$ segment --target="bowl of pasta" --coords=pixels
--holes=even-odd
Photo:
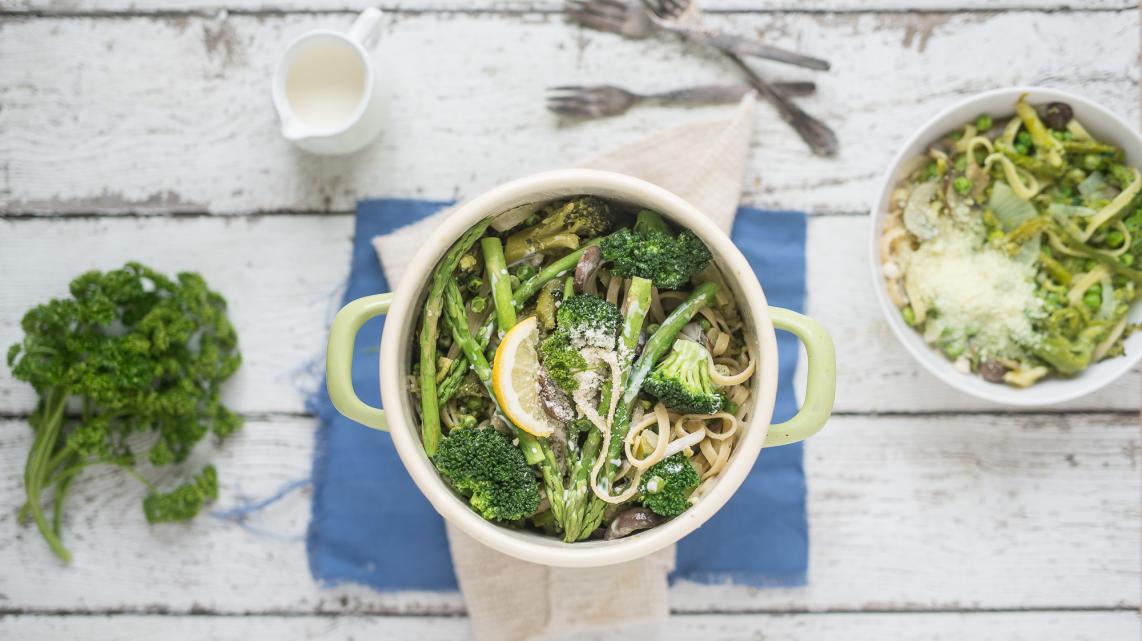
[[[464,533],[501,552],[533,563],[588,568],[633,560],[663,548],[701,525],[723,506],[751,470],[762,448],[800,441],[821,429],[831,412],[836,378],[832,340],[819,324],[800,314],[769,306],[757,277],[730,239],[694,206],[655,185],[617,173],[574,169],[539,174],[502,185],[457,207],[420,249],[395,291],[352,301],[335,316],[326,362],[329,393],[338,411],[366,426],[389,431],[404,467],[437,511]],[[771,425],[777,378],[776,327],[794,333],[806,347],[808,381],[802,409],[788,422]],[[359,401],[351,382],[353,340],[363,321],[385,314],[379,362],[383,411]]]
[[[903,145],[886,172],[872,206],[873,221],[870,240],[873,285],[888,324],[907,350],[930,372],[957,389],[987,401],[1020,406],[1038,406],[1067,401],[1094,391],[1129,371],[1142,356],[1142,333],[1134,332],[1142,316],[1142,239],[1142,138],[1128,123],[1083,96],[1038,87],[1016,87],[980,93],[938,113]]]

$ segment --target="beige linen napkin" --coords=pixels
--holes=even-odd
[[[480,641],[579,639],[589,632],[606,632],[608,637],[637,624],[638,638],[657,638],[647,623],[665,621],[668,615],[666,574],[674,567],[674,546],[643,559],[607,568],[581,569],[552,568],[520,561],[486,547],[449,525],[447,529],[454,566],[467,606],[475,638]],[[679,195],[707,214],[728,234],[740,199],[748,147],[757,108],[753,94],[746,96],[731,117],[672,128],[585,163],[579,166],[623,173],[650,181]],[[406,266],[422,243],[417,240],[428,235],[452,209],[446,209],[435,215],[372,240],[390,284],[399,282]]]

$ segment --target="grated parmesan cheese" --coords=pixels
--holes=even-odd
[[[984,357],[1014,357],[1022,354],[1022,347],[1037,340],[1030,317],[1041,312],[1042,303],[1035,295],[1034,267],[1016,262],[995,248],[981,246],[978,234],[944,219],[940,221],[938,235],[924,243],[908,257],[905,267],[905,287],[914,303],[929,311],[924,336],[930,342],[960,340],[970,345]]]

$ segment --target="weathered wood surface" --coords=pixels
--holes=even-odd
[[[268,97],[269,71],[286,40],[312,26],[346,26],[363,0],[0,0],[0,348],[17,339],[21,311],[64,289],[78,271],[140,259],[167,270],[199,270],[230,298],[246,361],[227,397],[252,420],[243,432],[213,455],[223,479],[221,509],[263,497],[310,474],[314,420],[303,415],[305,393],[320,382],[322,340],[346,274],[354,201],[361,196],[464,197],[514,176],[565,165],[672,124],[724,114],[721,109],[635,111],[618,120],[562,124],[541,109],[542,89],[552,84],[610,82],[644,90],[736,77],[718,58],[663,41],[633,42],[565,25],[555,0],[391,0],[380,58],[390,78],[392,124],[379,144],[347,159],[314,159],[280,141]],[[936,110],[972,92],[1006,84],[1040,83],[1084,93],[1136,123],[1139,119],[1139,11],[1126,0],[707,0],[712,22],[834,60],[835,72],[817,75],[765,64],[772,77],[816,79],[821,95],[803,103],[838,129],[846,150],[835,162],[813,159],[765,107],[751,156],[746,203],[819,213],[809,225],[808,307],[838,338],[840,369],[837,418],[805,447],[811,530],[810,585],[793,591],[678,585],[666,639],[1138,639],[1140,502],[1137,370],[1104,390],[1060,407],[1064,414],[1006,413],[954,392],[919,368],[890,334],[874,304],[865,248],[866,209],[880,171],[899,141]],[[0,639],[464,638],[467,629],[459,594],[379,594],[353,585],[324,590],[309,577],[301,538],[309,519],[309,490],[303,487],[241,525],[209,516],[187,526],[146,527],[139,510],[140,488],[119,473],[91,471],[69,505],[66,540],[76,554],[75,567],[60,568],[33,530],[14,525],[29,434],[22,420],[34,398],[0,365],[0,417],[0,462],[0,590]]]
[[[83,13],[106,14],[118,13],[143,14],[175,11],[204,13],[224,10],[243,12],[318,11],[358,11],[370,6],[377,6],[387,11],[424,12],[552,12],[561,10],[563,0],[390,0],[378,2],[367,0],[3,0],[0,4],[0,11],[56,15]],[[699,3],[704,11],[765,12],[817,12],[922,11],[933,12],[1010,10],[1015,9],[1046,10],[1124,10],[1137,8],[1137,4],[1129,0],[706,0]]]
[[[318,26],[347,26],[348,14],[233,15],[217,17],[4,19],[0,24],[0,208],[9,212],[234,212],[350,210],[359,196],[453,197],[471,195],[512,177],[572,163],[672,124],[724,114],[724,107],[697,110],[639,109],[624,117],[578,124],[561,123],[542,107],[543,88],[557,84],[611,82],[642,90],[737,78],[731,68],[712,54],[657,40],[635,41],[569,26],[555,14],[398,14],[388,16],[377,57],[385,67],[390,123],[378,144],[348,158],[318,159],[296,151],[280,138],[269,96],[270,69],[292,36]],[[1135,122],[1138,118],[1138,11],[1016,12],[988,13],[819,13],[717,15],[712,22],[759,32],[774,43],[826,55],[836,63],[833,73],[815,75],[820,92],[802,104],[837,129],[844,149],[837,160],[814,159],[784,123],[765,107],[759,120],[745,193],[746,203],[819,212],[865,211],[882,169],[901,140],[937,110],[970,93],[1006,84],[1040,83],[1081,92]],[[806,72],[772,68],[774,78],[810,77]]]
[[[114,268],[130,257],[169,271],[199,270],[230,302],[232,316],[240,331],[244,362],[227,396],[241,412],[304,412],[306,392],[320,385],[326,325],[339,305],[353,232],[351,215],[235,217],[54,219],[36,218],[0,221],[0,274],[20,275],[0,286],[0,347],[20,339],[19,318],[26,309],[53,296],[64,295],[69,279],[90,268]],[[810,217],[808,247],[808,310],[833,332],[839,351],[838,412],[929,412],[955,410],[995,410],[993,406],[956,392],[921,368],[892,335],[875,302],[866,249],[867,218],[850,216]],[[1065,408],[1101,411],[1138,409],[1141,380],[1136,370],[1095,394],[1064,404]],[[0,407],[6,412],[29,413],[36,401],[29,387],[12,379],[6,368],[0,368]]]
[[[771,590],[685,584],[672,590],[672,607],[680,613],[723,612],[1138,608],[1140,549],[1139,435],[1136,414],[1066,416],[840,417],[807,444],[806,473],[809,480],[810,574],[807,588]],[[102,469],[78,482],[67,513],[65,541],[76,557],[71,568],[62,568],[32,528],[17,528],[11,517],[0,520],[0,608],[24,612],[297,613],[456,614],[464,609],[456,594],[377,594],[356,586],[324,590],[310,579],[301,538],[309,518],[309,490],[298,491],[245,521],[247,527],[208,516],[186,525],[147,527],[139,506],[141,488],[124,474]],[[314,421],[308,418],[255,419],[214,455],[222,484],[219,510],[269,496],[288,482],[309,478]],[[18,420],[0,422],[0,513],[12,515],[22,502],[20,469],[31,435]]]
[[[1027,612],[1023,613],[821,614],[722,616],[675,616],[662,629],[639,629],[639,637],[667,641],[883,641],[888,638],[921,641],[1093,641],[1137,639],[1140,633],[1138,614],[1131,612]],[[83,616],[57,618],[33,615],[24,615],[0,619],[0,636],[25,641],[57,641],[61,639],[82,639],[86,641],[119,641],[160,638],[169,641],[209,639],[213,641],[278,641],[285,638],[300,641],[349,641],[364,639],[416,639],[420,641],[460,641],[468,638],[467,620],[459,617],[425,618],[362,616],[326,617],[299,616],[235,617]],[[608,641],[617,637],[614,632],[576,637],[576,641]]]

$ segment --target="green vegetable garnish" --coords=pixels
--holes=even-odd
[[[76,475],[86,467],[103,464],[119,466],[148,487],[143,509],[148,522],[185,521],[197,514],[204,503],[217,497],[217,478],[213,467],[207,466],[199,475],[165,493],[135,468],[140,455],[156,468],[186,461],[194,446],[209,433],[223,439],[242,426],[242,420],[221,402],[221,386],[241,365],[236,333],[226,314],[226,303],[198,274],[181,273],[174,279],[133,261],[117,271],[84,273],[70,283],[70,297],[52,300],[27,311],[21,323],[25,338],[10,348],[7,361],[15,378],[32,384],[41,402],[29,420],[35,435],[24,470],[26,505],[20,512],[31,517],[57,557],[69,562],[70,554],[61,541],[61,509]],[[53,493],[54,513],[50,524],[42,506],[45,492]],[[152,434],[151,444],[140,449],[135,434]]]

